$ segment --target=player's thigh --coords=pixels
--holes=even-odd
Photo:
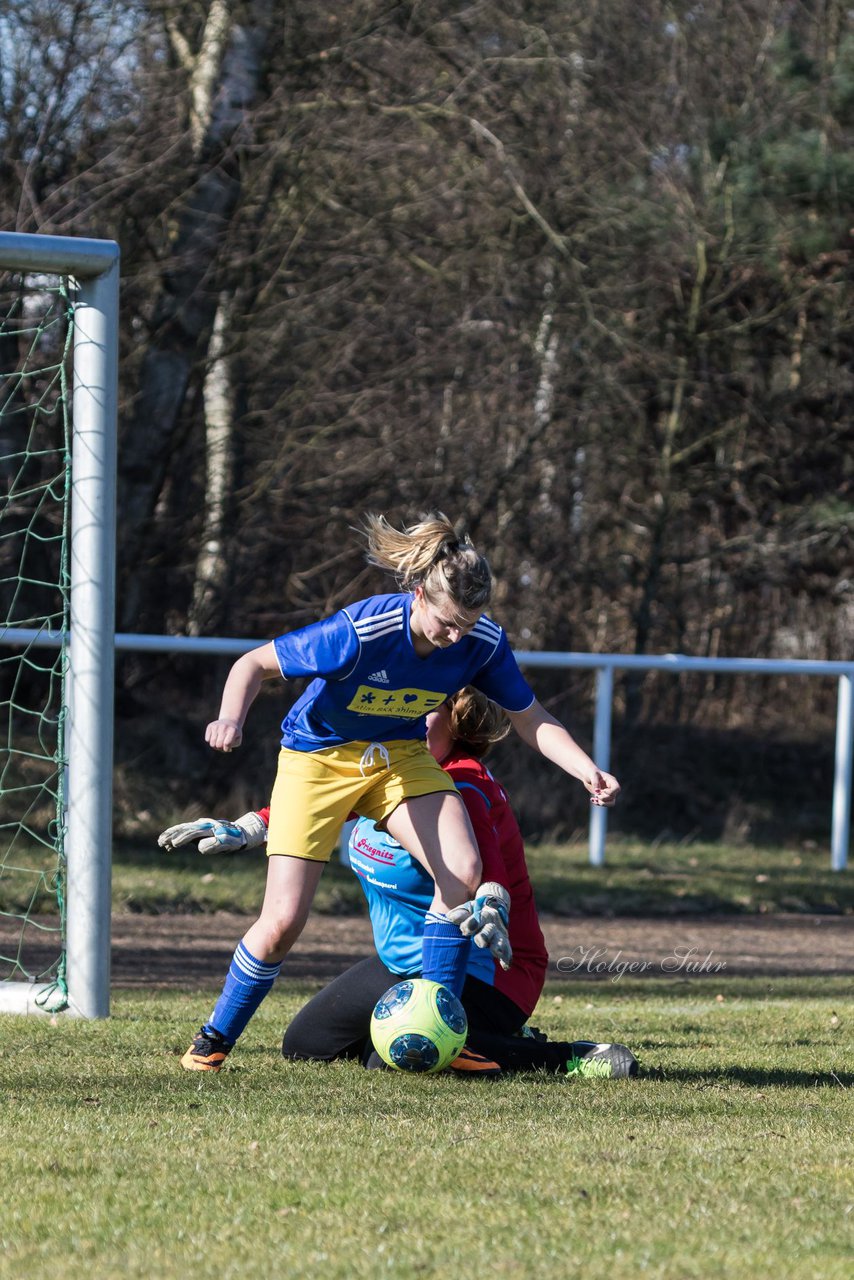
[[[309,1059],[329,1061],[339,1057],[359,1057],[370,1031],[371,1014],[377,1001],[399,978],[390,972],[377,956],[372,956],[354,965],[326,986],[301,1008],[285,1032],[282,1045],[283,1056],[290,1059]]]
[[[464,803],[456,792],[443,792],[405,799],[385,819],[385,825],[390,834],[427,868],[436,883],[437,898],[434,904],[447,909],[459,905],[473,895],[479,885],[481,876],[481,859]]]
[[[267,881],[261,913],[244,936],[244,944],[254,958],[267,963],[279,963],[298,939],[306,922],[325,863],[275,854],[267,859]]]

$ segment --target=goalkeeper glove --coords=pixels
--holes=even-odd
[[[267,826],[257,812],[249,812],[233,822],[207,818],[175,825],[162,832],[158,838],[158,845],[169,852],[198,840],[198,851],[203,854],[227,852],[234,852],[246,848],[252,848],[267,842]]]
[[[482,948],[488,948],[504,970],[509,969],[512,962],[512,950],[508,935],[510,900],[507,890],[496,882],[486,882],[478,888],[475,898],[448,912],[446,917],[459,927],[464,936],[473,937],[475,944]]]

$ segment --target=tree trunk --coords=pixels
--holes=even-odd
[[[203,390],[206,442],[205,508],[203,529],[195,570],[192,601],[188,617],[188,634],[199,635],[215,621],[217,601],[223,600],[227,570],[223,538],[228,495],[234,488],[233,460],[234,396],[230,364],[225,347],[232,311],[230,295],[222,293],[216,314],[208,354],[209,363]]]
[[[219,294],[215,287],[218,255],[239,196],[239,176],[233,160],[237,136],[260,85],[267,24],[267,3],[254,5],[252,27],[226,26],[222,0],[211,0],[204,37],[190,76],[192,140],[200,171],[179,223],[173,258],[164,274],[156,307],[153,341],[144,359],[133,418],[122,444],[120,564],[126,574],[120,618],[121,629],[134,630],[146,598],[147,575],[140,561],[162,485],[180,433],[182,410],[193,373],[213,330]],[[173,31],[173,43],[181,46],[180,37]]]

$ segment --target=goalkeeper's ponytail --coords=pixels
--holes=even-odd
[[[499,706],[474,687],[468,686],[448,699],[448,707],[450,718],[450,731],[455,741],[464,746],[477,758],[483,757],[493,744],[503,739],[510,732],[511,726],[508,716]]]
[[[447,597],[457,606],[467,610],[476,610],[486,606],[491,596],[492,578],[487,560],[478,553],[468,537],[458,535],[449,519],[442,512],[436,512],[417,523],[400,530],[395,529],[383,515],[366,515],[362,528],[368,541],[368,562],[394,573],[402,590],[413,590],[420,585],[426,597],[434,602],[440,597]]]

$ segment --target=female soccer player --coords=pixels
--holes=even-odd
[[[588,1041],[556,1042],[521,1029],[534,1011],[542,991],[548,958],[533,896],[521,834],[505,792],[482,762],[492,744],[504,737],[511,726],[501,710],[476,690],[471,687],[450,698],[426,719],[428,749],[454,781],[473,824],[485,874],[505,887],[509,898],[509,935],[514,965],[506,972],[488,949],[469,944],[467,967],[460,995],[470,1023],[467,1046],[451,1066],[455,1073],[474,1077],[494,1076],[505,1070],[540,1070],[581,1075],[626,1076],[637,1073],[637,1062],[626,1046]],[[323,1061],[357,1057],[368,1067],[383,1066],[370,1041],[370,1015],[377,1000],[396,981],[421,974],[423,923],[433,895],[432,877],[394,839],[363,818],[350,837],[350,864],[366,895],[377,954],[350,967],[304,1006],[286,1030],[281,1051],[287,1059]],[[172,829],[175,844],[206,837],[214,849],[231,839],[232,847],[243,847],[245,817],[235,825],[208,820]],[[211,838],[211,826],[221,827],[219,843]],[[246,817],[265,821],[266,810]]]
[[[541,707],[519,670],[502,629],[482,613],[492,593],[489,565],[467,538],[459,538],[447,517],[437,514],[399,532],[380,515],[365,518],[369,562],[394,573],[401,591],[360,601],[322,621],[280,637],[238,659],[227,677],[218,718],[208,725],[205,739],[213,749],[228,752],[239,746],[247,713],[265,679],[315,677],[283,721],[278,771],[272,794],[267,838],[268,874],[261,914],[238,945],[217,1004],[181,1061],[188,1070],[218,1070],[275,980],[283,959],[303,929],[323,869],[351,810],[379,824],[429,871],[436,888],[423,933],[422,974],[459,990],[469,948],[460,921],[472,932],[491,924],[491,944],[500,954],[504,922],[501,902],[487,883],[481,893],[481,860],[466,811],[452,781],[425,748],[425,717],[455,691],[470,683],[504,708],[520,737],[584,785],[596,805],[612,805],[620,788],[615,778],[600,771],[563,726]],[[451,921],[447,912],[468,903],[466,912]],[[169,831],[160,842],[170,848]]]

